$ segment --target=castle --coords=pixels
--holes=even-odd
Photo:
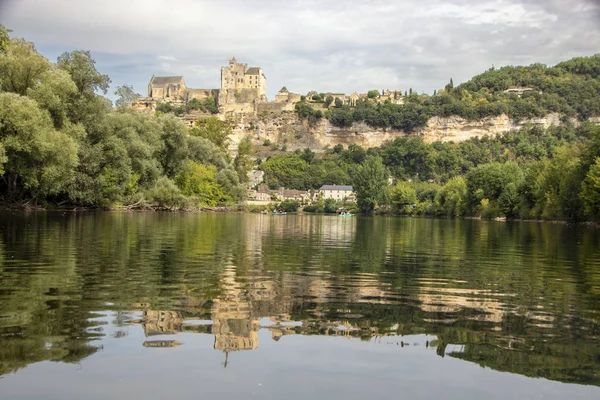
[[[170,103],[175,107],[187,106],[189,102],[195,99],[201,102],[210,98],[217,105],[219,114],[235,121],[239,120],[242,115],[251,116],[274,114],[285,112],[294,111],[296,102],[305,101],[311,103],[313,108],[325,110],[333,105],[334,101],[353,106],[360,100],[364,100],[368,98],[367,94],[320,93],[312,91],[305,96],[291,92],[284,86],[275,96],[274,101],[268,101],[267,96],[267,79],[261,67],[250,67],[245,63],[238,63],[234,56],[226,66],[221,67],[221,84],[219,89],[196,89],[187,87],[183,76],[152,76],[148,86],[147,97],[139,98],[133,102],[132,107],[136,110],[148,110],[155,111],[159,103]],[[402,104],[403,98],[400,92],[386,90],[370,100],[378,103],[387,101],[397,104]],[[198,117],[203,116],[203,111],[188,109],[187,113],[179,117],[191,126]],[[334,99],[329,103],[323,104],[326,98]]]
[[[221,68],[221,90],[233,89],[238,91],[244,89],[256,90],[257,98],[266,98],[266,77],[263,72],[261,67],[254,67],[248,68],[248,64],[238,64],[234,56],[229,62],[229,66]]]

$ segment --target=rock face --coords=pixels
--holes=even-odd
[[[377,128],[370,127],[364,123],[356,123],[348,128],[339,128],[332,125],[324,118],[311,125],[305,120],[299,120],[294,112],[281,112],[258,117],[250,114],[237,114],[228,120],[234,125],[231,147],[232,152],[236,147],[240,140],[249,135],[253,138],[256,144],[262,144],[266,139],[281,146],[285,145],[288,152],[308,147],[317,152],[325,150],[339,144],[345,147],[351,144],[357,144],[365,148],[380,146],[387,141],[400,137],[422,137],[425,142],[430,143],[438,141],[445,142],[453,141],[458,142],[486,135],[492,136],[519,129],[527,124],[533,124],[544,128],[562,124],[558,114],[549,114],[544,117],[515,121],[504,115],[471,121],[457,116],[445,117],[433,117],[428,121],[426,126],[409,133],[398,130]],[[600,123],[600,118],[590,120],[595,123]]]
[[[496,117],[490,117],[480,120],[470,121],[457,116],[445,117],[434,117],[430,119],[425,127],[421,129],[419,133],[427,143],[438,141],[446,142],[450,141],[459,142],[475,137],[480,137],[486,135],[496,135],[519,129],[527,124],[531,124],[546,128],[555,125],[560,125],[561,122],[558,114],[549,114],[545,117],[528,119],[521,121],[512,120],[507,116],[503,114]]]

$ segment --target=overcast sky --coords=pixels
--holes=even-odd
[[[550,65],[577,56],[587,56],[600,52],[600,0],[449,0],[362,1],[228,0],[211,1],[171,0],[0,0],[0,23],[13,30],[12,35],[33,41],[41,53],[53,61],[63,52],[78,49],[91,50],[100,71],[111,76],[112,86],[130,84],[141,94],[146,94],[148,82],[152,75],[183,75],[189,88],[218,88],[220,84],[220,68],[233,56],[250,66],[261,66],[267,77],[269,99],[284,85],[291,91],[304,94],[310,90],[341,92],[365,92],[370,89],[413,90],[430,93],[444,86],[452,76],[455,84],[466,80],[492,66],[523,65],[540,62]]]

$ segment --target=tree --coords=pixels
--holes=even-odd
[[[114,94],[118,96],[118,98],[115,102],[116,107],[120,108],[129,107],[135,99],[141,97],[141,95],[135,92],[132,86],[126,85],[121,86],[117,86],[114,92]]]
[[[4,163],[3,190],[11,200],[23,197],[27,191],[30,197],[35,199],[60,193],[74,177],[75,168],[78,162],[77,157],[78,143],[65,132],[57,131],[54,127],[49,115],[41,110],[36,102],[32,100],[13,93],[0,93],[0,150],[0,163]]]
[[[68,112],[68,108],[70,100],[77,90],[76,86],[68,73],[53,66],[52,68],[41,74],[38,81],[27,92],[27,96],[35,100],[41,108],[48,111],[54,123],[55,128],[60,129],[69,124]]]
[[[305,190],[309,188],[307,182],[307,175],[308,165],[305,160],[295,154],[281,154],[273,157],[262,163],[260,167],[265,173],[264,180],[269,187],[276,188],[282,186],[291,189]]]
[[[185,167],[175,178],[175,183],[184,195],[191,196],[197,196],[201,205],[214,206],[218,204],[223,204],[232,202],[231,197],[224,191],[222,186],[217,182],[216,173],[216,168],[211,165],[206,165],[188,161]]]
[[[107,74],[101,74],[96,70],[95,61],[91,56],[90,51],[77,50],[70,53],[66,52],[59,56],[57,62],[58,67],[65,70],[70,74],[78,89],[80,95],[90,95],[99,91],[106,94],[111,81]]]
[[[77,89],[76,93],[71,97],[67,106],[69,119],[75,123],[82,123],[88,132],[100,129],[104,115],[109,111],[112,105],[109,100],[99,95],[97,92],[106,93],[110,83],[108,75],[101,74],[96,70],[95,63],[89,51],[74,51],[70,53],[66,52],[57,58],[57,67],[69,73]]]
[[[334,102],[335,106],[339,108],[343,106],[343,101],[338,97],[336,97]]]
[[[11,32],[11,30],[7,29],[6,29],[4,25],[0,24],[0,53],[4,52],[10,41],[9,32]]]
[[[309,165],[312,162],[315,156],[315,153],[308,147],[304,149],[301,155],[302,159],[304,159]]]
[[[408,182],[400,182],[393,186],[390,190],[390,200],[396,211],[400,213],[412,213],[413,210],[412,207],[416,206],[418,200],[416,191],[414,187]]]
[[[147,192],[146,195],[149,201],[160,207],[172,209],[173,208],[186,208],[188,204],[188,201],[179,188],[175,184],[174,182],[166,177],[160,177],[157,181]]]
[[[582,184],[582,188],[580,197],[585,207],[585,211],[587,215],[596,219],[600,218],[600,157],[597,157],[594,164],[591,165]]]
[[[195,121],[193,127],[189,130],[189,134],[193,136],[202,137],[209,140],[221,149],[226,149],[229,144],[229,137],[232,131],[231,125],[226,122],[222,121],[215,117],[210,117],[206,118],[201,118]]]
[[[467,185],[465,179],[462,177],[452,177],[438,192],[435,197],[435,204],[438,212],[449,217],[456,217],[464,215],[467,209]]]
[[[379,95],[379,94],[378,90],[369,90],[367,93],[367,97],[370,99],[374,99],[378,97]]]
[[[330,95],[328,95],[325,99],[325,106],[328,107],[331,105],[334,100],[334,98]]]
[[[252,169],[254,164],[252,158],[251,158],[254,153],[254,149],[251,137],[248,136],[239,142],[237,154],[234,160],[233,166],[238,174],[240,182],[246,183],[249,179],[248,174]]]
[[[366,157],[364,162],[357,167],[353,177],[353,187],[356,194],[358,209],[364,213],[370,213],[379,205],[385,204],[387,200],[388,186],[388,169],[384,166],[381,157]]]
[[[3,44],[4,51],[0,53],[0,90],[8,92],[13,92],[22,96],[26,95],[28,90],[34,87],[39,81],[44,73],[52,68],[51,63],[36,51],[33,43],[27,42],[21,39],[13,39]]]

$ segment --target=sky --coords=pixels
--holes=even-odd
[[[293,92],[304,94],[313,89],[322,92],[363,93],[371,89],[409,90],[430,93],[445,86],[452,77],[456,85],[494,66],[525,65],[539,62],[550,65],[578,56],[589,56],[600,52],[600,0],[389,0],[385,1],[323,0],[211,0],[0,0],[0,23],[13,30],[12,35],[34,42],[38,51],[54,62],[62,52],[80,49],[91,51],[99,71],[110,76],[113,85],[108,94],[112,99],[115,86],[127,84],[144,96],[147,92],[147,85],[152,75],[183,75],[189,88],[220,88],[220,70],[234,55],[239,62],[262,67],[267,79],[267,95],[271,100],[283,85]]]

